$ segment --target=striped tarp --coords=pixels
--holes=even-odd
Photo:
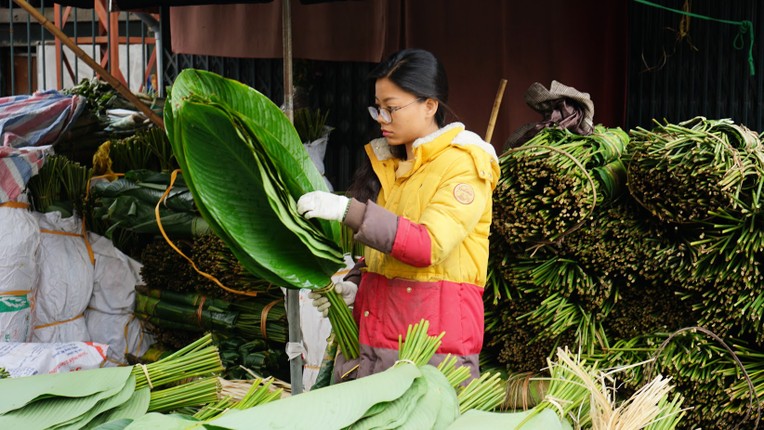
[[[52,154],[52,146],[46,145],[47,146],[19,148],[0,147],[0,203],[15,201],[24,190],[30,178],[37,174],[44,161],[45,156]]]
[[[58,139],[78,117],[85,105],[84,99],[76,95],[66,95],[54,90],[50,90],[29,95],[20,95],[0,98],[0,135],[3,147],[14,147],[37,146],[54,144]]]

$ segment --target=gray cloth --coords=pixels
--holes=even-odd
[[[529,87],[525,94],[526,103],[530,107],[543,115],[543,119],[538,122],[526,124],[512,134],[505,143],[504,150],[521,145],[529,140],[545,127],[556,127],[567,130],[580,135],[588,135],[592,133],[593,127],[594,106],[589,94],[581,92],[572,87],[567,86],[556,81],[552,81],[549,91],[542,84],[535,82]]]

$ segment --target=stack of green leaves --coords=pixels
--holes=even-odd
[[[155,207],[169,184],[170,174],[146,170],[133,170],[125,173],[124,177],[111,181],[98,181],[93,184],[91,191],[92,220],[101,224],[104,236],[111,238],[115,230],[120,229],[127,230],[134,233],[155,235],[160,233],[155,214]],[[160,214],[162,226],[166,232],[176,238],[187,238],[209,234],[209,226],[196,210],[192,193],[181,183],[176,183],[171,192],[160,207]]]
[[[429,326],[426,320],[409,327],[404,342],[402,334],[399,361],[391,368],[379,373],[355,380],[312,390],[308,392],[258,405],[218,414],[214,411],[199,411],[199,416],[214,415],[212,420],[200,422],[197,417],[148,415],[132,422],[134,428],[148,428],[152,425],[160,425],[164,428],[189,428],[193,426],[220,429],[251,429],[254,423],[263,428],[311,429],[362,429],[381,428],[446,429],[464,412],[475,410],[492,410],[498,407],[504,399],[504,384],[496,375],[487,373],[465,385],[470,376],[469,368],[456,365],[456,358],[448,355],[438,368],[428,364],[440,344],[443,334],[432,336],[427,333]],[[539,424],[549,422],[547,417],[542,420],[532,420],[527,428],[531,430],[550,429]]]
[[[201,405],[211,401],[210,390],[193,379],[211,375],[223,369],[215,347],[210,346],[211,338],[207,335],[173,354],[155,363],[125,367],[104,368],[65,373],[45,374],[0,380],[0,427],[10,429],[43,429],[52,428],[71,429],[90,428],[115,420],[131,420],[142,416],[153,407],[162,410],[169,410],[188,405]],[[169,389],[172,393],[165,391],[164,386],[185,381],[190,385],[182,384]],[[213,387],[212,396],[217,397],[218,390]]]
[[[115,419],[139,417],[145,413],[148,407],[150,396],[148,388],[136,389],[136,379],[128,366],[123,368],[107,368],[55,374],[44,374],[27,377],[0,380],[0,426],[7,428],[41,429],[46,428],[81,428]]]
[[[260,338],[282,344],[286,342],[287,324],[283,306],[277,306],[272,299],[255,297],[233,302],[193,293],[178,293],[165,290],[144,288],[139,286],[137,289],[135,311],[136,316],[160,327],[195,332],[215,331],[248,339]]]
[[[304,193],[315,190],[327,190],[325,182],[313,164],[293,126],[279,108],[259,92],[238,82],[207,72],[187,68],[177,78],[173,85],[165,115],[167,133],[187,184],[201,213],[217,236],[221,238],[249,272],[275,285],[292,288],[323,289],[331,284],[331,276],[343,265],[340,223],[322,220],[308,221],[296,211],[296,200]],[[327,296],[334,302],[329,315],[344,355],[349,358],[357,357],[358,351],[357,329],[348,309],[330,288]]]
[[[628,143],[628,135],[619,128],[608,129],[598,125],[590,136],[577,135],[565,130],[550,128],[544,129],[523,145],[509,150],[499,157],[502,175],[494,193],[493,229],[509,244],[545,244],[555,242],[581,226],[592,213],[595,207],[616,197],[622,192],[626,171],[619,158]]]

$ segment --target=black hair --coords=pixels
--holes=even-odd
[[[369,77],[372,82],[385,77],[405,91],[410,93],[420,99],[432,99],[438,101],[438,109],[435,115],[435,119],[439,128],[445,125],[446,113],[451,111],[447,106],[448,96],[448,82],[445,70],[439,60],[431,52],[421,49],[404,49],[391,55],[372,70]],[[364,156],[361,164],[356,171],[352,183],[348,189],[347,194],[363,202],[376,199],[380,186],[379,181],[372,169],[368,158]],[[392,146],[391,150],[394,156],[402,159],[406,159],[405,146]]]
[[[421,99],[431,98],[439,102],[438,110],[434,116],[439,127],[443,127],[445,123],[449,88],[445,69],[436,57],[428,51],[420,49],[405,49],[391,55],[370,72],[370,78],[375,81],[382,78],[388,79],[404,90]]]

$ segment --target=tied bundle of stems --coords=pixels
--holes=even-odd
[[[465,387],[458,390],[457,397],[460,413],[475,409],[475,410],[490,411],[497,409],[506,400],[506,383],[498,373],[483,372],[479,378],[473,380]]]
[[[360,347],[358,341],[359,331],[351,312],[347,305],[334,288],[330,288],[325,294],[331,305],[328,315],[332,328],[336,336],[338,347],[345,358],[350,359],[358,357],[360,352]]]
[[[220,380],[219,383],[222,384],[221,399],[206,405],[192,416],[201,421],[208,421],[218,417],[230,410],[237,409],[241,410],[250,408],[270,402],[281,398],[283,392],[283,388],[273,388],[273,378],[260,378],[258,377],[253,380],[245,381],[232,381]],[[240,393],[242,389],[246,389],[243,395]]]
[[[436,368],[443,373],[446,377],[450,385],[456,389],[469,379],[471,375],[469,368],[462,366],[456,366],[457,358],[449,353],[444,360]]]
[[[84,214],[84,200],[91,172],[88,168],[62,155],[52,155],[45,158],[44,164],[39,170],[38,174],[32,177],[28,183],[32,201],[36,210],[40,212],[60,211],[66,216],[70,216],[76,213],[80,215]]]
[[[206,405],[212,402],[217,402],[221,388],[220,382],[217,377],[207,377],[198,379],[172,387],[160,390],[155,390],[151,391],[150,400],[148,408],[148,412],[166,412],[175,410],[186,407],[194,407],[202,405]]]
[[[651,380],[656,369],[671,379],[683,399],[681,403],[689,409],[682,419],[683,428],[752,428],[760,413],[758,397],[761,390],[760,360],[761,354],[754,352],[748,344],[738,339],[728,340],[729,350],[721,344],[713,343],[704,335],[693,330],[681,330],[672,334],[664,332],[618,341],[607,350],[587,357],[588,361],[606,363],[611,367],[622,367],[624,389],[628,391],[637,389]],[[628,367],[629,363],[649,363],[646,365]],[[680,331],[684,336],[675,337]],[[737,364],[734,355],[741,361]]]
[[[505,396],[505,382],[498,373],[485,372],[478,378],[472,380],[465,388],[461,385],[471,377],[469,369],[464,366],[456,366],[456,358],[449,353],[437,367],[447,379],[449,384],[456,390],[460,413],[473,409],[487,411],[494,410],[504,402]],[[399,362],[405,362],[412,363],[419,367],[426,365],[432,359],[442,342],[445,331],[436,336],[428,336],[429,321],[423,319],[418,323],[409,325],[405,337],[399,334]]]
[[[70,162],[66,157],[59,155],[52,155],[45,158],[44,163],[40,168],[37,175],[33,176],[29,181],[28,185],[33,203],[36,210],[40,212],[46,212],[48,207],[52,205],[54,201],[61,200],[63,167]]]
[[[321,109],[302,108],[294,110],[294,126],[300,138],[303,143],[313,141],[322,137],[326,131],[325,127],[329,115],[329,111],[322,112]]]
[[[143,130],[139,130],[133,135],[125,138],[112,141],[110,146],[109,153],[112,163],[112,171],[117,172],[125,172],[133,170],[148,170],[169,172],[177,168],[177,163],[174,158],[169,140],[163,129],[156,127],[150,127]]]
[[[256,297],[243,300],[231,301],[207,296],[196,293],[180,293],[137,286],[135,314],[159,327],[197,332],[208,330],[216,332],[238,335],[248,339],[257,338],[280,343],[286,343],[287,333],[286,313],[283,305],[283,299],[275,299],[264,297]]]
[[[436,336],[428,336],[429,321],[422,319],[418,324],[409,325],[405,337],[399,334],[399,350],[398,359],[413,362],[415,365],[420,366],[427,364],[441,345],[441,341],[445,334],[445,331]]]
[[[676,223],[702,222],[711,219],[719,209],[727,211],[749,211],[760,206],[762,165],[764,152],[757,135],[743,126],[736,125],[729,119],[709,120],[700,116],[678,124],[657,125],[650,131],[640,128],[631,131],[632,137],[625,160],[628,165],[628,185],[632,195],[655,216],[665,222]]]
[[[639,128],[632,131],[633,138],[628,151],[629,189],[637,201],[663,222],[677,224],[687,230],[688,240],[697,256],[695,276],[722,280],[732,277],[745,283],[764,279],[757,263],[759,254],[764,250],[764,234],[762,230],[762,190],[764,186],[764,148],[757,134],[727,119],[713,120],[697,117],[679,124],[658,125],[651,131]]]
[[[542,244],[553,243],[580,227],[597,205],[615,198],[621,191],[625,170],[619,158],[629,140],[627,134],[619,129],[607,129],[598,125],[591,136],[580,136],[565,130],[549,128],[541,131],[522,146],[510,149],[499,158],[503,174],[494,193],[494,229],[508,243]]]
[[[579,428],[605,429],[624,428],[673,429],[680,421],[685,412],[681,409],[682,399],[679,395],[669,400],[670,391],[674,388],[670,383],[671,379],[658,376],[646,383],[625,400],[619,402],[616,389],[617,385],[613,375],[631,367],[643,365],[643,363],[607,371],[599,370],[596,362],[587,365],[580,356],[574,356],[566,349],[557,349],[557,361],[550,361],[549,366],[550,372],[549,387],[544,400],[527,416],[526,421],[539,413],[544,409],[550,408],[557,411],[560,416],[570,419]]]
[[[212,345],[212,335],[208,333],[199,339],[171,354],[153,363],[135,365],[132,370],[132,374],[136,379],[136,390],[146,387],[152,388],[184,380],[190,378],[209,375],[224,370],[216,347]]]
[[[191,258],[202,271],[216,278],[224,285],[234,290],[241,291],[263,293],[273,297],[283,297],[281,290],[263,279],[252,274],[239,262],[223,240],[213,234],[199,236],[195,238],[190,254]],[[214,292],[233,300],[233,294],[228,293],[216,286],[206,289],[210,294]],[[205,284],[211,284],[205,278]]]

